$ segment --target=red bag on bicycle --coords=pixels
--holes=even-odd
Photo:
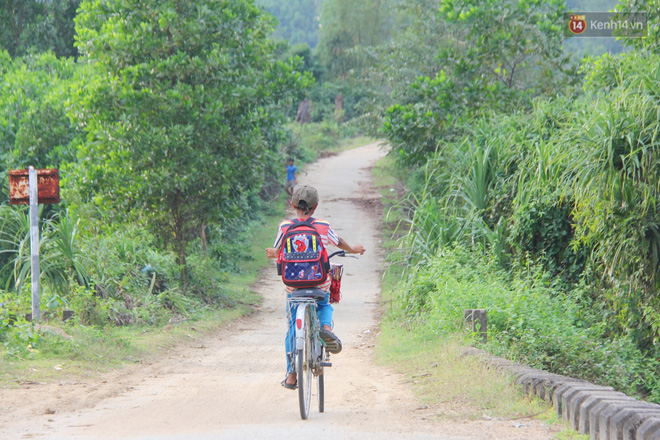
[[[330,274],[331,282],[329,300],[330,303],[338,303],[341,298],[341,294],[340,290],[341,286],[341,279],[343,272],[343,265],[339,264],[331,264]]]
[[[310,218],[304,221],[293,219],[291,225],[283,236],[277,262],[278,274],[282,276],[282,280],[286,285],[297,288],[307,288],[317,286],[325,282],[330,268],[327,251],[324,246],[320,235],[313,225],[314,219]]]

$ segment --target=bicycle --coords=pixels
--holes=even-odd
[[[325,344],[319,335],[320,325],[316,312],[317,302],[326,299],[326,292],[317,288],[294,289],[287,300],[289,313],[296,308],[295,333],[295,346],[292,363],[297,374],[297,380],[300,414],[303,420],[308,419],[311,403],[312,381],[316,382],[320,414],[324,412],[324,368],[332,366],[329,353],[325,348]],[[345,257],[345,251],[341,250],[329,255],[329,259],[335,256]]]

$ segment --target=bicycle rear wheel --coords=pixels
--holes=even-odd
[[[298,387],[300,414],[303,420],[308,419],[311,400],[312,380],[312,359],[311,322],[312,316],[310,315],[311,307],[306,306],[305,317],[303,325],[304,343],[302,349],[296,350],[296,364]]]

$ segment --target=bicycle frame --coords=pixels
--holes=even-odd
[[[316,313],[317,303],[315,299],[308,297],[300,297],[298,298],[292,297],[288,299],[290,312],[295,307],[296,309],[294,341],[293,347],[295,347],[295,351],[302,350],[304,346],[306,336],[305,331],[306,327],[306,322],[308,318],[306,311],[309,306],[311,310],[312,322],[309,323],[313,333],[310,337],[312,341],[313,369],[315,376],[320,370],[320,363],[323,362],[322,355],[322,351],[323,343],[319,336],[320,324]],[[302,291],[306,289],[298,289]],[[331,366],[329,363],[327,366]]]
[[[318,331],[319,325],[318,319],[316,316],[316,301],[309,299],[291,299],[291,304],[297,306],[296,314],[295,335],[295,346],[298,351],[304,347],[305,331],[305,322],[307,318],[306,313],[306,307],[300,307],[303,306],[311,306],[314,313],[313,316],[315,317],[312,327],[313,330]]]
[[[295,318],[293,325],[293,332],[289,331],[289,339],[287,344],[291,351],[287,353],[291,364],[297,374],[299,402],[301,418],[308,419],[311,397],[311,385],[314,381],[317,387],[319,404],[319,412],[324,412],[324,379],[323,368],[332,366],[328,352],[324,350],[325,344],[320,336],[321,324],[317,314],[318,302],[327,299],[328,293],[318,288],[296,289],[288,295],[287,306],[289,322],[293,316],[293,308],[296,307]],[[345,256],[345,251],[338,251],[328,257],[336,255]]]
[[[293,292],[288,300],[288,309],[290,313],[296,306],[295,319],[293,323],[294,330],[292,335],[295,348],[289,356],[293,355],[291,361],[297,375],[300,413],[303,420],[308,418],[312,394],[312,383],[316,384],[320,412],[324,412],[324,387],[323,366],[331,366],[327,353],[323,360],[324,346],[319,334],[320,324],[317,314],[317,301],[326,299],[326,293],[319,289],[300,289]]]

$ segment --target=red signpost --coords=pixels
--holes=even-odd
[[[10,204],[30,204],[30,210],[31,275],[32,287],[32,320],[39,320],[41,316],[40,311],[40,293],[39,246],[38,204],[60,203],[59,190],[59,174],[57,169],[45,169],[37,170],[30,166],[28,170],[9,170],[10,184]]]
[[[57,169],[37,169],[38,204],[51,204],[60,202],[59,187],[59,174]],[[29,169],[23,170],[9,170],[10,188],[10,204],[29,204]]]

